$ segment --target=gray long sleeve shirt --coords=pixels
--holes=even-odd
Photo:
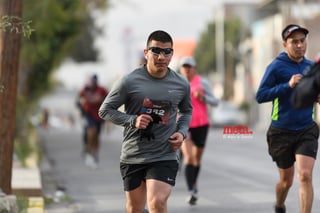
[[[120,159],[122,163],[137,164],[148,163],[157,161],[172,160],[177,160],[177,156],[176,152],[172,151],[170,143],[168,141],[169,137],[175,132],[180,132],[185,136],[187,133],[192,114],[192,106],[190,98],[190,92],[189,83],[179,74],[169,69],[165,77],[160,79],[154,78],[148,74],[145,65],[135,70],[118,81],[113,87],[99,109],[99,116],[116,124],[124,127],[122,149]],[[132,125],[134,119],[141,113],[146,113],[152,115],[154,119],[152,126],[152,131],[154,138],[149,139],[141,136],[141,131]],[[120,111],[119,107],[124,105],[124,112]]]
[[[201,83],[202,89],[203,89],[205,93],[204,92],[205,96],[205,102],[212,106],[217,106],[219,102],[219,100],[213,95],[212,90],[210,84],[207,79],[206,79],[203,77],[201,77]]]

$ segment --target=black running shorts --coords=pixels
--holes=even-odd
[[[155,179],[169,184],[174,186],[178,169],[178,161],[174,160],[170,161],[162,161],[145,164],[130,164],[120,163],[120,171],[122,176],[124,187],[124,191],[130,191],[135,189],[140,186],[142,182],[143,182],[147,179]]]
[[[202,126],[194,128],[190,128],[189,130],[191,137],[192,142],[193,140],[194,145],[200,148],[204,148],[205,146],[206,141],[209,127],[207,124],[206,126]]]
[[[314,122],[303,130],[295,131],[277,128],[272,126],[270,126],[267,132],[268,151],[272,158],[276,163],[278,167],[284,169],[289,168],[294,165],[295,159],[295,155],[299,154],[311,157],[316,159],[318,147],[319,128],[317,124]]]

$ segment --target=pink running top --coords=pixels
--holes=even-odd
[[[190,124],[190,128],[193,128],[203,126],[210,125],[210,123],[208,113],[208,109],[207,105],[209,102],[209,104],[214,106],[218,104],[218,100],[214,97],[211,90],[210,91],[210,86],[206,80],[199,75],[195,75],[191,81],[190,82],[190,91],[193,110],[192,113],[192,118]],[[204,94],[204,100],[201,100],[194,95],[197,92],[201,92],[199,93]]]

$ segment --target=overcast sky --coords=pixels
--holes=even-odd
[[[106,13],[97,15],[97,24],[103,27],[105,31],[103,36],[97,39],[97,45],[101,52],[101,62],[97,63],[75,64],[71,62],[66,63],[58,69],[57,78],[69,87],[80,87],[84,83],[87,76],[93,73],[98,73],[101,83],[109,87],[111,82],[115,79],[135,68],[138,63],[139,57],[142,53],[147,37],[152,31],[160,29],[166,31],[175,39],[191,39],[198,40],[201,33],[205,30],[208,23],[214,19],[215,12],[222,2],[246,2],[257,3],[262,1],[260,0],[168,0],[111,0],[111,7]]]

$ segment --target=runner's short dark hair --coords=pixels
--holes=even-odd
[[[152,32],[149,36],[147,42],[147,48],[148,48],[150,43],[152,40],[159,41],[164,43],[169,42],[172,44],[173,44],[173,40],[171,36],[166,32],[161,30],[159,30]]]

